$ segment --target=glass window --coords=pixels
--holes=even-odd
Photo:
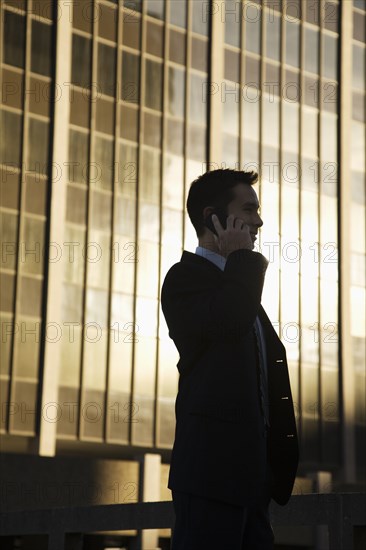
[[[206,97],[207,89],[207,77],[202,77],[198,75],[191,73],[190,92],[190,117],[191,121],[205,125],[206,124],[207,108],[207,95]]]
[[[365,173],[353,171],[352,174],[352,181],[351,185],[352,191],[352,201],[356,202],[356,203],[365,205],[366,201],[366,185],[365,187],[366,180],[366,175]]]
[[[356,92],[353,92],[352,107],[352,118],[361,122],[365,122],[366,121],[366,117],[365,115],[366,111],[365,106],[365,98],[364,94]]]
[[[141,17],[135,17],[131,14],[124,14],[123,19],[123,32],[122,36],[123,44],[135,49],[140,50],[141,26]]]
[[[81,87],[90,87],[91,69],[91,39],[84,37],[73,33],[72,42],[72,74],[71,79],[72,83]]]
[[[141,12],[141,8],[142,0],[123,0],[123,5],[128,8],[134,11],[138,11]]]
[[[83,92],[73,91],[70,95],[70,121],[71,123],[85,128],[89,128],[90,112],[90,92],[86,93],[84,89]]]
[[[353,44],[353,79],[352,86],[359,89],[364,90],[365,86],[365,79],[366,49],[365,47],[357,44]]]
[[[138,214],[139,240],[150,241],[158,243],[159,241],[159,217],[160,209],[157,204],[147,203],[143,201],[139,201]]]
[[[351,166],[352,170],[365,171],[365,128],[364,124],[352,121],[352,136],[351,159]]]
[[[338,80],[338,37],[328,35],[324,34],[323,37],[323,67],[322,65],[323,76],[334,80]]]
[[[366,19],[365,15],[358,12],[354,12],[353,15],[353,38],[364,43],[365,43],[366,39]]]
[[[320,18],[319,15],[319,8],[320,4],[319,0],[307,0],[307,2],[305,2],[305,20],[312,24],[319,25]]]
[[[112,47],[99,43],[98,46],[98,67],[97,71],[98,75],[98,86],[100,91],[105,94],[111,96],[115,96],[116,74],[116,48]]]
[[[28,134],[28,147],[27,170],[34,171],[38,173],[48,174],[49,142],[49,124],[45,122],[31,118],[29,119]]]
[[[241,22],[242,18],[241,11],[241,3],[234,0],[226,0],[222,5],[222,9],[224,10],[225,32],[225,42],[234,46],[240,47]]]
[[[190,125],[188,128],[187,149],[187,155],[189,159],[198,160],[201,164],[206,162],[206,145],[207,133],[206,128],[198,127],[194,125]]]
[[[304,156],[311,157],[318,157],[318,111],[307,107],[303,105],[302,128],[302,132],[301,136],[302,142],[302,152]]]
[[[19,67],[24,68],[25,62],[25,17],[5,10],[4,13],[4,50],[3,59],[5,63]]]
[[[165,154],[164,161],[163,206],[179,209],[182,209],[183,193],[183,157]]]
[[[266,10],[266,56],[279,61],[280,59],[280,36],[281,20],[279,15],[274,14],[273,10]]]
[[[207,41],[201,40],[202,39],[192,37],[191,62],[192,67],[203,72],[207,72],[208,62],[208,45]]]
[[[142,162],[141,177],[139,180],[139,184],[140,200],[145,201],[149,201],[157,204],[159,203],[160,187],[160,159],[161,155],[159,150],[143,148],[142,151]]]
[[[159,57],[163,57],[163,43],[164,39],[163,30],[163,25],[159,24],[149,21],[147,21],[147,25],[146,50],[147,52]]]
[[[86,303],[85,320],[85,324],[90,323],[97,324],[99,325],[99,329],[107,327],[108,309],[108,292],[104,290],[94,289],[89,288],[86,292]],[[92,339],[94,338],[91,328],[89,338]]]
[[[169,67],[169,114],[177,117],[184,118],[185,94],[185,71],[174,67]]]
[[[139,111],[136,109],[130,108],[121,104],[120,109],[120,137],[132,141],[136,142],[138,139],[138,119]]]
[[[298,144],[299,134],[299,104],[295,103],[283,102],[282,117],[282,145],[283,149],[287,151],[298,152],[299,148]]]
[[[279,99],[276,97],[270,97],[266,94],[263,94],[263,107],[262,130],[262,136],[263,144],[268,145],[278,146],[279,142]]]
[[[319,163],[318,159],[314,158],[302,157],[301,161],[302,165],[301,170],[302,183],[302,187],[309,190],[318,191],[319,183],[319,177],[318,173]]]
[[[335,162],[337,161],[337,116],[333,115],[329,113],[321,112],[321,156],[323,160],[327,160]]]
[[[164,19],[165,5],[165,1],[163,0],[147,0],[147,13],[153,17],[160,19]]]
[[[136,209],[136,201],[123,196],[118,196],[116,205],[115,232],[120,235],[130,236],[134,235],[135,231]],[[124,249],[119,249],[120,243],[117,239],[118,247],[115,252],[115,260],[116,262],[118,257],[121,260],[127,256],[132,252],[129,246]],[[134,242],[132,246],[135,246]]]
[[[192,4],[192,28],[193,32],[195,32],[199,34],[208,35],[208,31],[210,12],[210,6],[208,2],[204,0],[195,0]]]
[[[339,22],[338,5],[334,2],[324,2],[324,26],[325,28],[334,32],[339,32]]]
[[[85,133],[80,132],[70,129],[69,142],[69,160],[70,166],[68,170],[68,180],[71,182],[78,182],[86,184],[88,180],[88,168],[89,146],[89,135]]]
[[[364,10],[366,10],[366,0],[353,0],[353,3],[354,7]]]
[[[1,171],[2,176],[0,180],[0,188],[1,206],[17,210],[18,208],[19,195],[20,185],[20,173],[15,173],[12,167],[8,167],[11,169],[7,170],[4,167]]]
[[[279,96],[280,94],[280,65],[276,65],[271,63],[265,63],[265,78],[263,84],[263,88],[270,96],[274,95]]]
[[[245,102],[243,107],[243,123],[244,125],[243,132],[246,139],[250,139],[255,141],[259,141],[259,109],[260,105],[259,101],[255,102]]]
[[[95,136],[94,147],[94,162],[91,163],[90,168],[90,182],[93,187],[101,188],[111,190],[113,181],[113,156],[114,144],[112,140],[108,140],[98,136]]]
[[[319,31],[317,30],[305,27],[305,70],[314,73],[319,74],[319,62],[318,58],[319,52]]]
[[[99,230],[110,231],[111,227],[111,193],[106,193],[100,192],[93,190],[91,193],[91,205],[89,223],[90,228]]]
[[[186,64],[186,36],[184,33],[172,30],[170,30],[169,57],[170,60],[176,63],[184,65]]]
[[[304,82],[305,80],[304,100],[305,104],[314,107],[319,107],[319,78],[312,79],[314,78],[305,77]]]
[[[162,105],[162,64],[153,61],[149,59],[146,59],[145,89],[145,105],[150,108],[156,110],[161,111]]]
[[[300,26],[298,22],[293,20],[286,20],[286,63],[295,67],[300,67]]]
[[[147,113],[143,113],[143,143],[150,146],[160,148],[161,146],[161,116],[153,114]]]
[[[43,281],[29,277],[20,277],[20,305],[19,309],[21,314],[30,316],[35,317],[41,317],[42,282]]]
[[[365,254],[357,253],[351,253],[351,285],[359,286],[364,287],[366,282],[366,276],[365,267],[366,261]]]
[[[240,53],[231,51],[232,50],[225,49],[224,75],[224,79],[239,83],[240,81]]]
[[[2,261],[2,268],[10,269],[14,269],[16,264],[16,256],[15,252],[17,247],[17,245],[18,214],[14,215],[0,210],[1,228],[1,232],[2,242],[4,245],[8,244],[11,252],[14,251],[14,253],[7,254],[4,250]]]
[[[96,130],[110,135],[114,135],[115,130],[114,109],[115,105],[114,101],[105,99],[99,97],[96,101]]]
[[[0,161],[3,165],[9,163],[20,167],[21,159],[22,135],[22,116],[5,110],[0,110]]]
[[[20,270],[25,273],[39,274],[43,274],[43,268],[42,253],[44,245],[45,235],[45,223],[41,220],[32,218],[25,215],[23,229],[23,234],[21,237],[23,246],[21,250],[20,264]]]
[[[124,51],[123,50],[122,65],[122,77],[121,98],[125,101],[134,103],[138,103],[139,99],[140,91],[140,56]]]
[[[225,82],[224,80],[223,84],[225,88],[224,98],[222,96],[223,106],[223,131],[228,133],[232,135],[238,136],[239,132],[239,115],[240,93],[240,87],[233,83]]]
[[[119,152],[118,175],[118,191],[130,197],[135,197],[137,180],[137,146],[132,144],[121,143]]]
[[[116,41],[116,30],[117,16],[118,12],[114,9],[112,9],[100,3],[98,5],[98,34],[102,37],[112,41]]]
[[[184,139],[184,126],[183,122],[168,119],[167,134],[167,150],[172,153],[178,155],[183,155]]]
[[[260,54],[261,48],[261,11],[259,7],[252,4],[245,4],[244,9],[245,31],[244,29],[245,37],[245,50],[259,54]]]
[[[187,23],[187,0],[174,0],[174,4],[170,8],[170,23],[185,28]]]
[[[82,225],[86,225],[87,198],[86,193],[86,189],[79,187],[71,185],[67,185],[67,199],[66,220],[76,224]]]
[[[25,208],[26,212],[32,213],[40,215],[46,215],[47,192],[48,188],[46,179],[37,177],[37,175],[26,174],[26,187]]]
[[[223,134],[223,153],[222,158],[225,166],[231,168],[235,168],[236,163],[238,163],[239,157],[239,140],[237,136],[233,136],[228,134]]]
[[[254,58],[245,55],[245,84],[248,86],[253,86],[259,89],[260,87],[260,59]]]
[[[52,27],[53,26],[41,23],[36,20],[32,20],[32,32],[31,55],[31,71],[42,74],[47,76],[51,76],[51,64],[52,42]]]

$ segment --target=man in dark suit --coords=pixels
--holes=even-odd
[[[191,184],[187,201],[187,210],[200,242],[195,254],[184,250],[180,261],[169,269],[162,286],[161,303],[169,332],[179,352],[179,384],[175,407],[176,427],[169,474],[168,486],[171,490],[176,517],[171,550],[268,550],[273,548],[274,537],[269,519],[268,506],[271,498],[281,505],[287,504],[292,491],[298,464],[298,442],[285,349],[261,305],[261,298],[268,261],[261,253],[253,250],[255,237],[263,223],[258,213],[258,198],[252,186],[258,179],[258,174],[227,169],[206,172]],[[221,223],[213,215],[211,231],[206,224],[214,209],[221,217]]]

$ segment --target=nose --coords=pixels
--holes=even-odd
[[[257,214],[258,222],[255,224],[259,227],[261,227],[263,225],[263,221],[260,216],[261,215]]]

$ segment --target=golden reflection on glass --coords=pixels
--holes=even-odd
[[[164,159],[163,190],[162,195],[163,207],[179,208],[183,208],[183,176],[184,164],[183,157],[165,154]]]
[[[100,324],[96,321],[87,321],[93,324],[88,326],[85,334],[84,341],[83,375],[83,384],[84,388],[88,389],[103,390],[105,386],[107,355],[107,350],[108,330],[102,330]]]
[[[138,335],[138,341],[135,345],[134,381],[134,394],[146,396],[153,398],[155,393],[155,379],[156,347],[157,339],[152,337],[147,337]]]
[[[112,254],[112,286],[113,290],[125,292],[131,294],[134,292],[134,277],[135,269],[138,264],[138,253],[139,249],[135,240],[131,235],[131,237],[114,235]]]
[[[290,261],[296,255],[292,249],[290,244],[297,243],[298,247],[299,227],[299,212],[298,208],[299,204],[299,194],[298,189],[286,185],[282,185],[281,206],[281,222],[282,244],[282,249],[288,245]],[[283,252],[283,257],[286,261],[287,256],[286,249]]]
[[[351,225],[350,230],[350,237],[351,241],[350,245],[352,252],[365,253],[365,205],[351,201],[351,210],[350,221]]]
[[[159,396],[176,398],[178,377],[179,372],[176,366],[179,360],[179,354],[172,339],[168,338],[160,338],[159,343]]]
[[[365,337],[366,329],[365,315],[366,307],[366,292],[365,288],[359,287],[351,287],[350,291],[351,307],[352,314],[351,317],[351,335],[363,338]]]
[[[157,299],[145,298],[138,296],[136,298],[136,329],[138,333],[137,336],[152,337],[157,336],[157,313],[158,303]]]
[[[182,238],[182,211],[169,208],[165,208],[162,213],[162,236],[161,243],[166,245],[179,248],[181,246]]]
[[[159,247],[158,243],[154,243],[140,240],[138,242],[138,252],[137,259],[138,257],[137,270],[137,294],[143,296],[155,298],[158,292],[158,283]]]

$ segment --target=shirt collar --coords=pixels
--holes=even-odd
[[[226,262],[226,258],[223,256],[215,252],[204,247],[198,246],[197,245],[195,252],[197,254],[207,259],[213,263],[223,271],[224,271],[225,266]]]

